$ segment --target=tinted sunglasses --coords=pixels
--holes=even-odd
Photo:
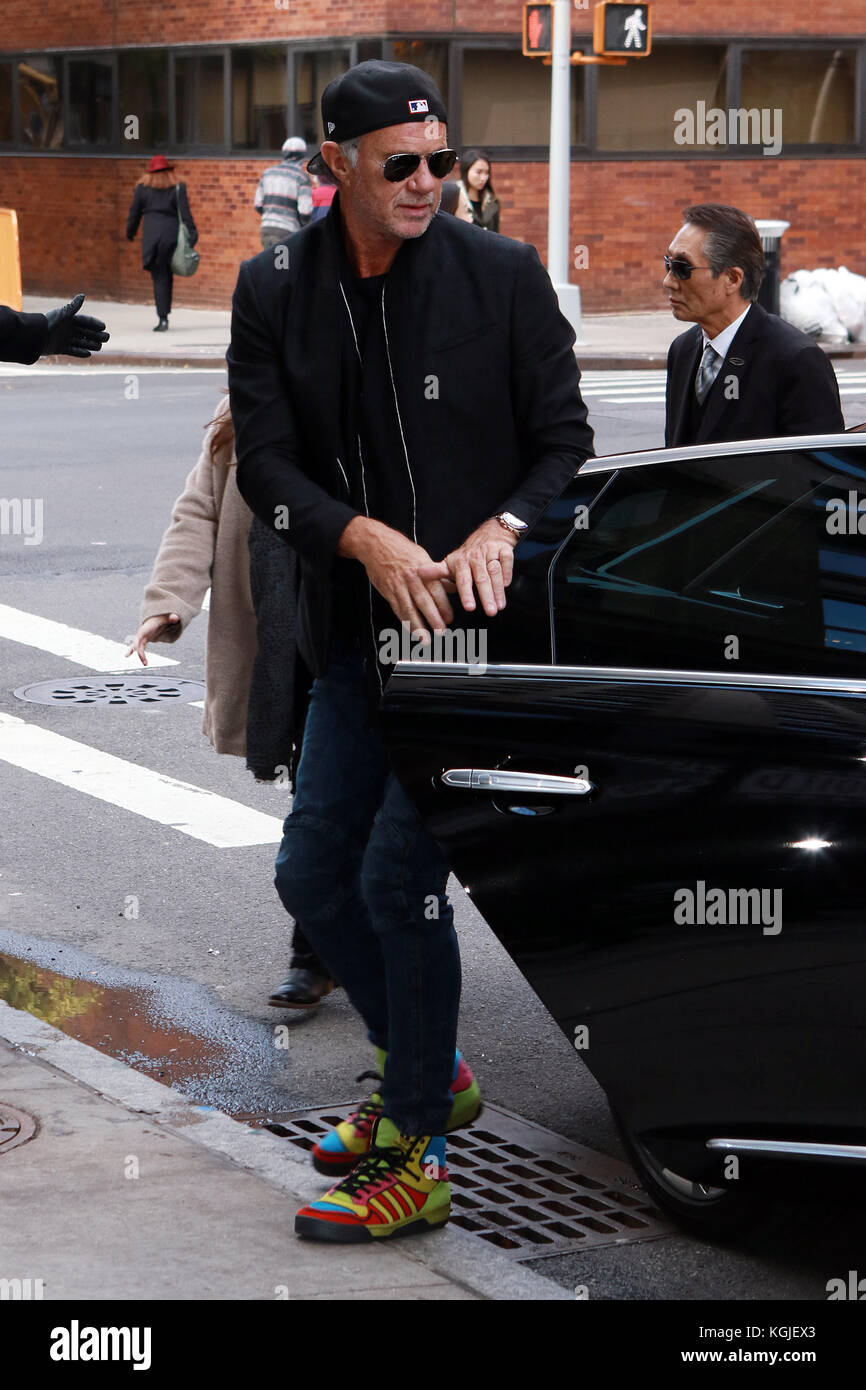
[[[693,265],[688,261],[672,258],[665,254],[663,257],[666,273],[672,273],[679,281],[687,281],[693,272],[697,270],[710,269],[710,267],[698,267]]]
[[[387,181],[397,183],[409,178],[419,168],[422,158],[426,160],[431,175],[437,179],[443,179],[451,172],[457,160],[457,152],[452,149],[442,149],[425,156],[409,153],[392,155],[383,163],[379,162]]]

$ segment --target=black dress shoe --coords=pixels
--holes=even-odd
[[[153,331],[168,331],[168,322],[167,318],[163,317],[159,319]]]
[[[334,979],[306,968],[294,967],[289,970],[288,978],[269,996],[268,1003],[275,1007],[295,1009],[312,1009],[318,1006],[321,1001],[335,986]]]

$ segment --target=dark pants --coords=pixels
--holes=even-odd
[[[366,1024],[370,1041],[388,1051],[383,1088],[384,1112],[404,1134],[443,1134],[450,1111],[460,987],[459,951],[446,889],[448,867],[438,843],[431,837],[389,767],[380,732],[366,726],[368,705],[361,654],[336,648],[325,676],[313,682],[294,799],[276,862],[276,885],[284,906],[302,925],[313,947],[336,974]]]
[[[166,318],[171,311],[173,282],[173,274],[169,262],[153,263],[149,270],[153,279],[154,297],[158,318]]]

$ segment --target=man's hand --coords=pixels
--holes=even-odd
[[[474,585],[486,616],[493,617],[506,606],[505,589],[511,583],[513,572],[513,550],[519,538],[516,534],[511,533],[495,519],[490,519],[477,528],[459,548],[448,554],[440,564],[421,567],[418,577],[427,584],[439,579],[452,592],[456,589],[464,609],[471,612],[475,609]]]
[[[346,526],[336,549],[340,556],[357,559],[363,564],[370,581],[388,603],[399,621],[409,623],[411,633],[426,637],[428,628],[442,633],[454,617],[446,590],[448,571],[441,565],[435,565],[427,551],[402,534],[373,519],[357,516]],[[427,580],[420,578],[423,570],[432,572]]]
[[[48,311],[45,315],[48,326],[48,335],[42,355],[60,354],[83,358],[91,356],[92,352],[100,351],[103,343],[109,340],[110,335],[105,330],[105,323],[95,317],[78,314],[85,297],[82,292],[63,307]]]

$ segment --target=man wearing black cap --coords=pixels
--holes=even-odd
[[[340,185],[329,215],[242,265],[235,293],[228,363],[240,491],[254,511],[297,549],[300,559],[298,648],[314,675],[294,798],[276,864],[277,891],[363,1016],[385,1082],[372,1099],[313,1148],[314,1166],[340,1180],[295,1218],[299,1235],[330,1241],[370,1240],[440,1226],[450,1215],[444,1134],[473,1118],[480,1106],[478,1086],[456,1048],[460,966],[444,858],[389,768],[375,714],[388,669],[383,652],[396,628],[440,636],[448,628],[484,630],[504,607],[517,541],[593,449],[573,351],[574,337],[534,248],[436,214],[442,182],[456,161],[447,144],[443,98],[429,76],[409,64],[364,62],[330,83],[321,98],[325,139],[320,155]]]

